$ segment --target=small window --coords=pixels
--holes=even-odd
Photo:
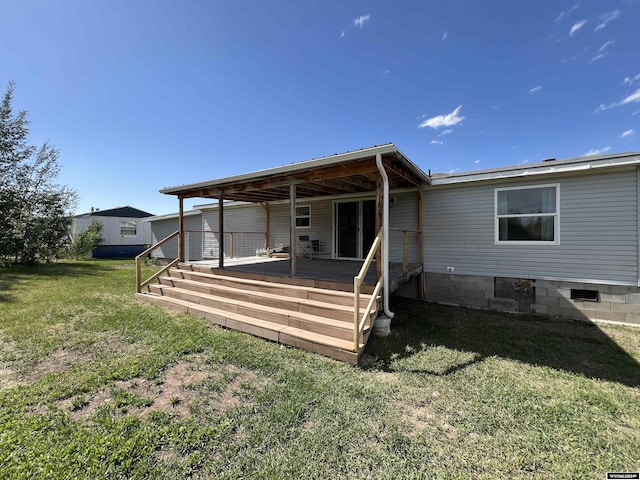
[[[296,206],[296,228],[309,228],[311,225],[311,209],[309,205],[304,206]]]
[[[122,237],[137,237],[137,226],[135,221],[120,221],[120,231]]]
[[[596,290],[571,289],[571,299],[574,300],[596,302],[600,302],[599,296],[599,292],[600,291]]]
[[[495,189],[495,243],[546,244],[558,244],[559,186],[555,184],[530,187],[522,187]]]

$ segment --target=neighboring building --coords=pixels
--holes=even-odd
[[[94,210],[89,213],[73,216],[72,237],[87,229],[93,221],[99,221],[103,226],[101,235],[103,242],[93,253],[93,258],[132,258],[145,250],[151,243],[151,231],[150,224],[142,220],[154,216],[150,213],[128,206],[104,210]]]

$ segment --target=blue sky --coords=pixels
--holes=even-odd
[[[29,111],[32,143],[49,141],[61,151],[61,182],[79,191],[78,213],[129,204],[158,215],[177,211],[177,199],[157,193],[160,188],[227,176],[389,142],[393,142],[426,172],[462,171],[591,154],[640,151],[640,0],[572,1],[295,1],[214,1],[118,0],[70,1],[0,0],[0,92],[12,80],[16,82],[14,108]]]

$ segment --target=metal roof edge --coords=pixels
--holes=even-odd
[[[179,213],[178,212],[174,213],[150,217],[143,218],[143,222],[151,222],[165,220],[179,217]],[[184,211],[183,216],[192,216],[196,215],[201,214],[201,211],[197,210]]]
[[[560,161],[552,161],[522,166],[493,169],[458,173],[441,177],[432,177],[431,182],[432,186],[457,184],[481,181],[555,174],[563,173],[582,172],[604,168],[611,168],[629,165],[640,165],[640,153],[627,153],[623,154],[595,157],[585,157]]]
[[[259,178],[290,172],[295,172],[312,168],[328,166],[342,162],[354,160],[378,154],[393,153],[399,153],[407,161],[413,165],[397,148],[393,143],[388,143],[382,145],[364,148],[359,150],[350,151],[346,152],[276,167],[265,169],[213,180],[164,188],[158,191],[164,194],[176,194],[182,191],[202,188],[213,187],[220,184],[232,182],[240,182],[246,180],[255,180]]]

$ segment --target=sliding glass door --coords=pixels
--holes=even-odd
[[[375,237],[375,200],[359,200],[355,201],[342,201],[334,203],[335,246],[335,250],[334,254],[336,258],[341,258],[360,259],[366,256]]]

